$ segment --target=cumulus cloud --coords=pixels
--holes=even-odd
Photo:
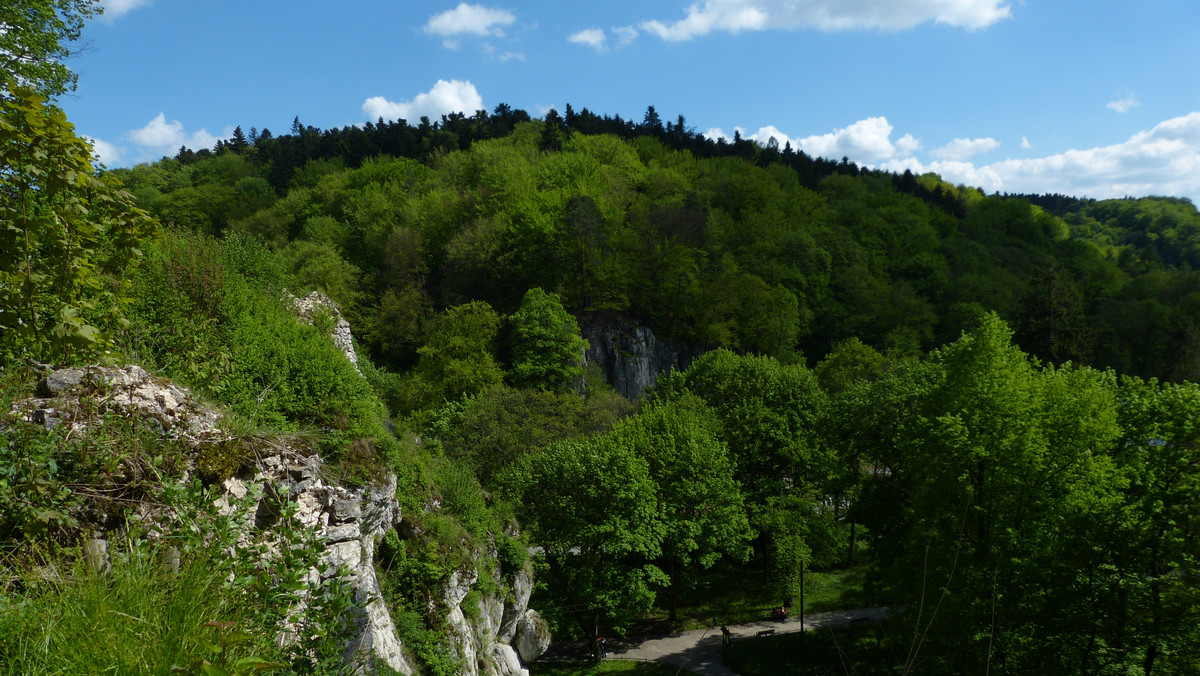
[[[782,148],[787,142],[809,154],[835,160],[845,156],[858,163],[894,172],[937,173],[947,181],[981,188],[988,192],[1033,193],[1058,193],[1102,199],[1126,196],[1165,195],[1187,197],[1200,205],[1200,111],[1164,121],[1149,130],[1136,133],[1123,143],[1087,149],[1074,149],[1045,157],[1022,159],[1010,158],[982,165],[967,160],[972,155],[997,148],[1001,144],[993,138],[957,139],[929,153],[934,159],[927,162],[912,155],[921,149],[921,142],[908,134],[891,141],[893,126],[883,117],[871,117],[827,134],[790,138],[774,126],[766,126],[751,135],[739,126],[734,130],[744,138],[765,145],[774,137]],[[732,140],[722,129],[713,127],[703,134],[706,138]],[[1022,138],[1022,149],[1034,148],[1027,138]]]
[[[1108,103],[1106,107],[1119,113],[1123,113],[1127,112],[1133,108],[1140,106],[1140,102],[1134,94],[1130,93],[1126,93],[1121,97]]]
[[[102,17],[104,20],[111,21],[134,9],[149,4],[151,0],[105,0],[102,2],[104,11]]]
[[[906,134],[893,143],[890,138],[893,128],[885,117],[872,117],[827,134],[810,136],[802,138],[793,138],[772,125],[763,127],[753,134],[747,134],[745,129],[736,126],[734,131],[744,138],[765,146],[774,138],[781,149],[790,143],[792,147],[813,156],[839,160],[844,157],[860,163],[866,163],[906,157],[921,148],[921,142],[910,134]],[[728,141],[734,140],[720,128],[711,128],[703,135],[710,140],[724,139]]]
[[[121,160],[122,152],[120,148],[116,145],[103,140],[85,135],[83,137],[92,144],[94,153],[100,162],[107,166],[116,166]]]
[[[443,115],[455,112],[470,114],[484,108],[483,101],[474,85],[470,81],[450,80],[438,80],[429,92],[419,94],[410,102],[393,102],[380,95],[366,99],[362,106],[363,113],[371,120],[382,118],[389,121],[401,119],[414,121],[425,115],[432,119],[438,119]]]
[[[147,149],[158,150],[174,149],[184,145],[192,149],[212,148],[222,137],[214,136],[205,129],[190,133],[185,132],[182,124],[178,120],[166,121],[165,114],[161,112],[142,128],[129,131],[126,136],[132,142]]]
[[[456,48],[459,43],[454,38],[461,35],[492,36],[504,36],[503,27],[513,24],[516,20],[515,15],[507,10],[464,3],[460,3],[456,8],[431,16],[424,28],[425,32],[445,37],[444,43],[447,47]]]
[[[938,159],[950,161],[964,160],[972,156],[992,151],[1001,145],[996,139],[990,138],[965,139],[961,138],[955,139],[948,144],[929,152]]]
[[[1011,16],[1011,8],[1001,0],[859,0],[852,2],[841,0],[707,0],[689,7],[684,18],[671,22],[652,20],[641,24],[642,29],[668,41],[684,41],[718,31],[735,32],[774,29],[786,30],[812,28],[828,32],[866,29],[889,30],[905,30],[930,21],[968,29],[979,29]]]
[[[921,142],[910,134],[906,134],[895,142],[895,146],[898,156],[903,157],[909,156],[922,148]]]
[[[834,159],[845,157],[857,162],[871,162],[890,159],[899,155],[896,145],[891,142],[890,137],[893,127],[884,116],[868,118],[846,127],[827,134],[810,136],[798,139],[796,144],[809,155]],[[906,150],[911,150],[915,141],[909,134],[903,139]]]
[[[1081,150],[1075,149],[1041,158],[1007,159],[980,167],[968,162],[946,161],[923,164],[913,159],[884,163],[883,168],[893,171],[936,172],[949,181],[981,187],[988,191],[1031,193],[1057,193],[1102,198],[1156,194],[1188,197],[1200,204],[1200,111],[1161,122],[1150,130],[1139,132],[1123,143]]]
[[[584,29],[567,37],[567,41],[572,43],[584,45],[592,48],[598,51],[604,51],[606,48],[606,35],[604,30],[599,28]]]

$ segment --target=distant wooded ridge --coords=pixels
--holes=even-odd
[[[786,145],[705,139],[681,115],[666,124],[650,106],[641,122],[566,107],[540,119],[502,104],[488,112],[320,130],[295,121],[288,135],[240,128],[210,151],[182,149],[175,158],[116,172],[145,208],[168,223],[216,235],[232,230],[254,235],[290,252],[294,273],[344,305],[375,360],[396,369],[412,366],[428,319],[445,307],[479,299],[502,313],[512,312],[529,287],[556,291],[572,313],[615,312],[643,321],[667,339],[812,362],[852,336],[894,354],[914,354],[951,341],[993,310],[1015,329],[1020,348],[1044,361],[1085,363],[1145,377],[1179,380],[1200,376],[1200,245],[1200,217],[1188,199],[1160,197],[1098,201],[1059,195],[994,195],[944,182],[937,176],[890,173],[809,156]]]

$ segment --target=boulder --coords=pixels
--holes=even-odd
[[[548,626],[535,610],[529,609],[522,616],[518,622],[514,642],[514,646],[523,663],[531,662],[544,653],[551,643],[551,633]]]

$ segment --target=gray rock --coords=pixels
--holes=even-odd
[[[535,610],[530,609],[518,620],[516,635],[513,643],[522,661],[526,663],[533,661],[545,652],[551,641],[551,634],[546,623]]]
[[[528,671],[522,667],[521,662],[517,653],[511,646],[503,644],[494,644],[492,650],[492,657],[497,666],[497,671],[500,676],[528,676]]]
[[[449,608],[457,608],[478,579],[478,572],[473,568],[466,571],[456,570],[452,572],[443,591],[443,604]]]
[[[448,637],[452,653],[461,660],[461,668],[460,675],[465,676],[478,676],[478,663],[474,637],[471,625],[467,621],[460,608],[456,605],[449,613],[447,617],[449,628]]]
[[[533,586],[533,580],[528,563],[525,568],[518,572],[513,578],[513,599],[505,603],[504,607],[503,616],[497,636],[498,641],[505,643],[510,643],[516,634],[517,624],[527,609]]]
[[[342,523],[353,520],[357,520],[361,514],[361,506],[359,500],[347,499],[342,499],[335,502],[331,513],[331,522],[338,523]]]
[[[73,368],[66,368],[52,371],[39,383],[38,392],[41,396],[49,397],[61,394],[78,385],[84,380],[86,373],[85,369]]]
[[[631,400],[640,398],[648,388],[654,385],[659,375],[673,368],[683,370],[703,351],[689,346],[675,346],[658,339],[650,329],[635,322],[622,320],[607,321],[597,320],[591,321],[582,334],[588,340],[589,346],[585,351],[586,362],[598,366],[609,384],[621,395]]]

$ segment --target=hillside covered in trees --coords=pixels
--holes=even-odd
[[[538,121],[500,104],[492,114],[454,115],[435,123],[385,122],[322,132],[296,123],[288,136],[255,131],[196,154],[184,148],[174,159],[114,172],[145,208],[165,223],[216,236],[232,231],[261,238],[289,256],[293,272],[351,309],[372,355],[396,369],[412,365],[426,319],[447,306],[479,299],[501,313],[513,312],[526,288],[554,290],[577,318],[606,312],[639,319],[662,336],[701,348],[724,347],[812,363],[851,336],[889,353],[915,355],[953,339],[986,312],[996,312],[1015,329],[1019,346],[1045,362],[1087,364],[1144,377],[1178,380],[1197,376],[1199,216],[1188,200],[1161,198],[1096,201],[1054,196],[991,196],[927,176],[885,174],[743,140],[710,142],[691,131],[682,116],[664,126],[652,107],[640,123],[573,110]]]
[[[477,573],[459,601],[513,596],[531,555],[538,584],[531,601],[561,638],[629,630],[656,613],[677,624],[731,578],[781,601],[796,595],[807,575],[854,568],[864,577],[854,601],[892,607],[883,657],[848,656],[861,673],[1194,673],[1200,666],[1200,542],[1197,531],[1200,458],[1200,216],[1190,201],[1166,198],[1096,201],[1057,196],[993,196],[931,176],[893,175],[743,140],[713,143],[648,109],[641,123],[571,109],[539,119],[502,105],[490,113],[322,131],[296,123],[288,135],[239,131],[230,142],[127,169],[100,172],[62,114],[34,90],[8,81],[2,111],[0,343],[4,421],[0,437],[0,535],[7,544],[0,600],[0,669],[82,671],[82,635],[127,636],[113,617],[136,618],[154,655],[99,655],[86,668],[158,673],[206,654],[214,661],[322,674],[339,670],[343,617],[355,601],[328,578],[315,583],[297,574],[308,563],[267,563],[248,554],[225,517],[206,513],[223,486],[282,438],[327,463],[327,481],[362,487],[394,473],[402,521],[382,534],[373,565],[411,662],[423,673],[452,674],[475,668],[451,635],[446,589]],[[230,436],[197,457],[98,404],[88,433],[14,413],[44,390],[48,365],[131,363],[186,385],[224,412]],[[635,402],[621,397],[583,362],[582,328],[619,320],[638,323],[698,356]],[[129,544],[113,568],[156,560],[149,530],[131,515],[146,502],[178,507],[178,537],[194,566],[148,591],[136,575],[97,579],[81,565],[63,577],[94,530]],[[327,293],[355,329],[358,370],[328,342],[332,314],[297,322],[290,297]],[[276,644],[281,597],[307,585],[323,589],[290,647]],[[188,607],[189,614],[140,618],[158,607]],[[219,648],[197,637],[219,628]]]

